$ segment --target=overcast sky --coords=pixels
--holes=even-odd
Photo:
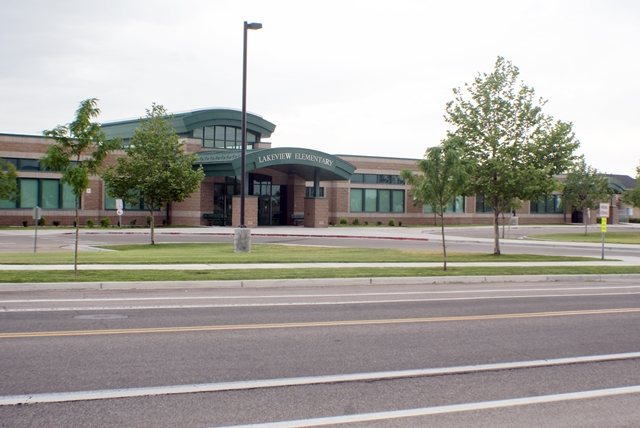
[[[278,126],[270,141],[274,147],[304,147],[335,154],[422,158],[426,148],[438,144],[449,128],[443,118],[446,103],[454,97],[451,89],[472,81],[478,72],[491,72],[498,55],[519,66],[522,80],[548,101],[544,111],[558,119],[572,123],[586,161],[603,172],[634,175],[640,156],[640,1],[636,0],[507,0],[390,1],[224,0],[108,0],[0,0],[0,133],[41,135],[42,131],[72,121],[80,100],[98,97],[102,122],[142,117],[154,101],[173,113],[211,107],[241,108],[243,21],[263,23],[263,29],[249,32],[248,109]]]

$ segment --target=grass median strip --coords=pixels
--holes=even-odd
[[[598,232],[591,231],[586,237],[583,232],[576,233],[556,234],[532,235],[527,238],[534,239],[552,241],[574,242],[599,243],[602,241],[602,235]],[[640,245],[640,232],[605,232],[605,243],[630,244],[635,244]]]
[[[254,244],[250,253],[234,253],[233,243],[184,243],[180,244],[130,245],[107,246],[99,247],[116,251],[98,252],[81,252],[79,256],[79,264],[211,264],[254,263],[379,263],[404,262],[442,262],[442,251],[426,251],[387,249],[299,246],[264,244]],[[451,253],[447,255],[448,262],[499,262],[574,261],[598,261],[596,258],[510,254],[501,255],[466,253]],[[46,253],[18,253],[0,254],[0,264],[73,264],[74,252],[48,252]]]
[[[314,268],[286,269],[254,269],[240,270],[236,269],[210,270],[164,270],[160,271],[148,270],[90,271],[79,271],[77,276],[71,271],[0,271],[0,283],[77,282],[126,282],[149,281],[206,281],[280,279],[333,278],[407,277],[466,276],[525,275],[593,275],[616,274],[640,274],[640,266],[626,266],[622,267],[610,266],[536,266],[530,267],[450,267],[446,272],[439,268],[397,268],[393,267],[322,269]]]

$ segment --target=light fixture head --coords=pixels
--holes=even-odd
[[[248,23],[248,25],[245,21],[245,26],[247,29],[256,30],[263,28],[261,23]]]

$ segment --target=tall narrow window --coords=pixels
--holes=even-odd
[[[60,187],[59,180],[51,180],[43,179],[41,182],[41,200],[42,208],[47,209],[58,209],[60,202]]]
[[[38,179],[20,179],[20,208],[32,208],[38,205]]]

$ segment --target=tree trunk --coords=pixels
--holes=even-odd
[[[443,259],[443,271],[446,271],[447,269],[446,247],[445,238],[444,214],[444,210],[442,210],[441,221],[441,231],[442,239]]]
[[[583,210],[582,212],[583,214],[584,232],[584,236],[587,236],[587,210]]]
[[[155,244],[154,235],[154,222],[155,224],[154,215],[154,211],[153,207],[148,211],[150,211],[150,215],[151,219],[150,224],[150,233],[151,245],[153,245]]]
[[[75,203],[75,215],[76,231],[75,238],[74,261],[74,276],[75,274],[77,277],[78,271],[77,267],[78,263],[78,255],[79,233],[79,213],[78,206],[80,202],[79,198],[80,197],[76,196]]]
[[[499,213],[497,207],[497,203],[495,208],[494,206],[493,213],[493,220],[494,242],[494,255],[500,255],[499,230]]]

